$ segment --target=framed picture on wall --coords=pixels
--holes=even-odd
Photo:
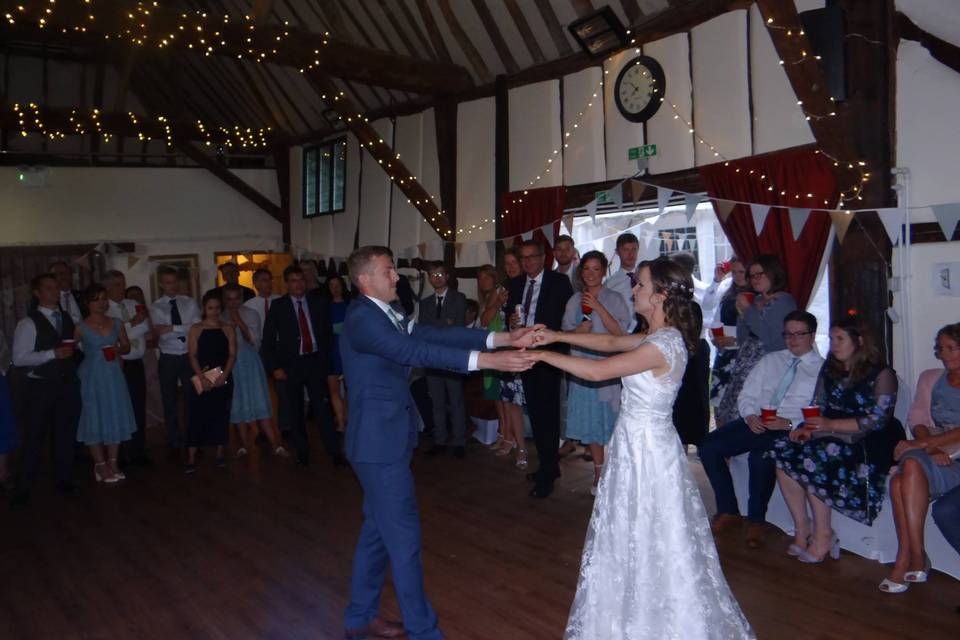
[[[176,269],[180,286],[180,293],[194,298],[199,301],[201,294],[199,283],[199,259],[198,254],[182,254],[176,255],[147,256],[151,265],[150,290],[151,300],[155,300],[162,295],[157,276],[158,268],[166,266]]]

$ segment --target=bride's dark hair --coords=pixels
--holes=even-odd
[[[661,257],[654,260],[643,261],[637,266],[636,274],[645,266],[649,269],[653,292],[663,294],[665,298],[663,305],[666,325],[679,329],[690,355],[696,351],[702,329],[702,311],[694,299],[694,288],[691,274],[681,265],[665,257]],[[642,316],[637,317],[642,326],[646,323]]]

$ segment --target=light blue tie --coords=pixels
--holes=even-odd
[[[783,399],[796,376],[797,369],[801,359],[797,357],[794,357],[789,367],[782,377],[769,403],[773,407],[778,407]]]
[[[402,333],[407,333],[403,325],[403,316],[397,312],[392,308],[388,308],[388,313],[390,317],[393,321],[397,329]]]
[[[63,329],[62,321],[62,317],[60,311],[53,311],[51,315],[53,319],[55,328],[59,337],[62,333],[62,327]]]

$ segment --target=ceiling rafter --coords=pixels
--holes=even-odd
[[[438,53],[434,48],[431,40],[424,33],[405,0],[400,0],[398,4],[404,17],[415,36],[423,46],[429,56],[433,59],[437,59],[440,57]],[[386,0],[381,1],[386,2]]]
[[[436,0],[443,17],[455,39],[479,78],[484,82],[492,82],[493,76],[476,47],[463,28],[451,6],[449,0]]]
[[[530,54],[534,64],[542,64],[546,59],[532,30],[522,10],[515,0],[504,0],[505,5],[515,24],[527,49]]]
[[[620,0],[626,17],[629,24],[633,24],[637,22],[643,14],[641,9],[637,0]]]
[[[573,50],[571,46],[552,6],[550,0],[535,0],[536,5],[539,12],[547,27],[559,55],[562,56],[573,54]]]
[[[570,0],[570,3],[578,17],[583,17],[592,13],[595,12],[595,8],[590,0]]]
[[[403,28],[396,15],[391,8],[390,3],[385,0],[378,0],[378,4],[382,12],[398,37],[411,56],[418,57],[419,52],[411,39]]]
[[[452,62],[452,58],[440,31],[435,18],[426,0],[416,0],[417,7],[423,21],[431,42],[435,51],[440,59],[447,62]]]
[[[484,0],[472,0],[472,4],[478,15],[495,49],[506,72],[510,74],[517,72],[519,68],[511,52],[500,31],[499,27]]]

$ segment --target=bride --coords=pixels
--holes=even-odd
[[[646,334],[619,336],[539,331],[538,345],[561,342],[598,351],[623,352],[602,360],[579,358],[544,350],[528,351],[529,356],[590,381],[623,377],[621,405],[585,542],[577,590],[564,635],[566,640],[634,640],[652,638],[735,639],[756,637],[725,581],[702,502],[672,421],[672,409],[690,351],[695,348],[701,324],[694,310],[692,279],[675,262],[662,258],[640,264],[633,293],[635,309],[646,322]]]

